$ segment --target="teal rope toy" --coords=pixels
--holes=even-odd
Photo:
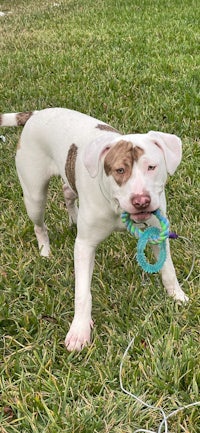
[[[122,221],[126,226],[131,235],[135,235],[138,240],[137,248],[137,252],[136,256],[138,264],[142,267],[145,272],[150,273],[156,273],[160,271],[163,266],[166,259],[166,239],[170,237],[173,238],[179,237],[174,233],[169,233],[169,222],[166,217],[164,217],[159,209],[153,212],[159,221],[161,228],[153,227],[149,227],[143,231],[134,225],[134,221],[130,218],[130,214],[124,211],[121,216]],[[148,242],[155,245],[158,244],[159,246],[159,253],[158,258],[156,263],[150,264],[146,259],[144,251]]]

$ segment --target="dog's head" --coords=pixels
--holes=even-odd
[[[160,198],[163,192],[167,177],[167,172],[171,175],[174,173],[181,160],[182,152],[182,147],[181,140],[175,135],[159,132],[151,131],[146,134],[133,134],[121,136],[117,135],[109,142],[108,135],[101,136],[86,149],[84,161],[87,169],[91,177],[96,177],[98,174],[103,177],[103,191],[109,200],[113,200],[118,203],[119,211],[125,211],[131,214],[131,218],[137,222],[145,221],[150,217],[153,211],[160,207]]]

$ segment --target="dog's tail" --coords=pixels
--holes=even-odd
[[[24,126],[25,124],[32,115],[38,112],[39,111],[28,111],[30,112],[26,112],[12,113],[0,114],[0,127],[20,126]]]

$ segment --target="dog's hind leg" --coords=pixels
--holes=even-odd
[[[77,218],[78,210],[76,202],[77,198],[77,194],[66,184],[63,185],[63,190],[66,206],[69,216],[69,221],[70,227],[74,222],[76,225],[77,221]]]
[[[22,189],[23,187],[24,202],[26,207],[27,213],[34,225],[34,229],[36,236],[40,253],[43,256],[48,257],[50,252],[50,247],[48,234],[46,226],[44,222],[44,216],[46,201],[48,185],[43,185],[43,188],[33,192],[26,190],[23,186],[21,181]]]
[[[47,163],[47,160],[43,161],[41,159],[35,158],[29,154],[18,150],[16,157],[16,166],[24,197],[24,201],[28,215],[33,223],[34,225],[34,230],[37,238],[40,254],[47,257],[50,252],[49,238],[48,237],[47,229],[44,222],[44,217],[47,195],[49,180],[51,176],[52,172],[50,168],[50,164]]]

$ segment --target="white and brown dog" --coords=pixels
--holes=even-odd
[[[166,203],[164,189],[168,173],[172,175],[181,161],[181,140],[175,135],[153,131],[143,134],[133,134],[123,135],[108,125],[96,119],[72,110],[60,108],[51,108],[40,111],[21,113],[0,114],[0,126],[10,126],[25,125],[18,145],[16,157],[16,167],[23,191],[27,212],[33,223],[41,255],[48,256],[50,251],[48,234],[44,221],[44,214],[48,185],[51,176],[60,175],[64,182],[63,190],[70,220],[77,224],[77,234],[74,251],[75,273],[75,311],[74,318],[66,338],[65,343],[68,350],[79,350],[90,342],[90,338],[92,323],[91,311],[92,303],[90,290],[96,246],[109,235],[112,231],[125,229],[120,216],[123,211],[127,211],[135,223],[157,225],[157,219],[152,215],[153,211],[159,208],[166,214]],[[167,241],[167,258],[161,272],[163,283],[169,295],[179,301],[186,301],[187,297],[179,286],[170,254],[169,244]],[[77,197],[79,206],[75,206]]]

